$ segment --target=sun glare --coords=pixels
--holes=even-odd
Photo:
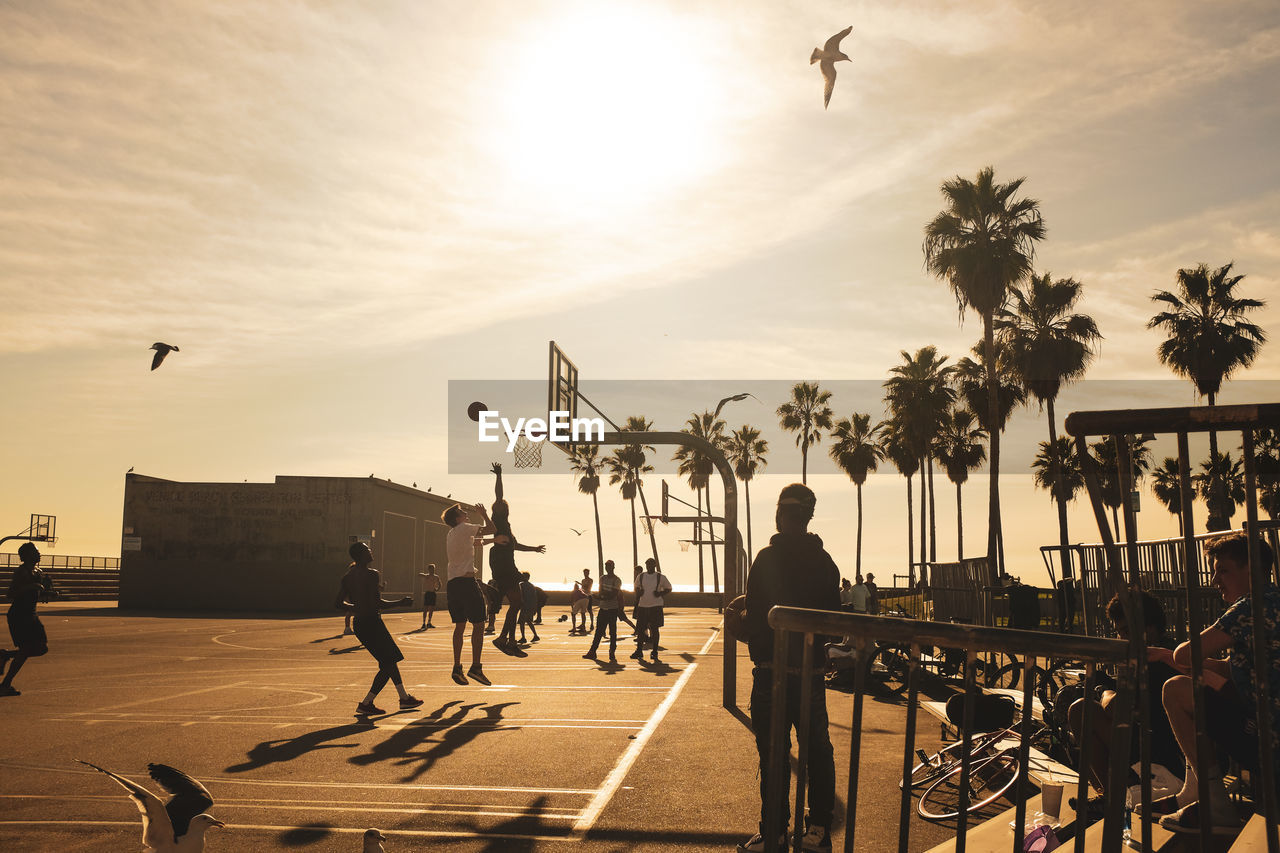
[[[588,216],[644,204],[688,183],[710,168],[715,108],[715,69],[698,49],[698,32],[657,8],[609,3],[585,7],[529,32],[529,45],[504,64],[510,76],[497,154],[508,172],[509,191],[527,204]]]

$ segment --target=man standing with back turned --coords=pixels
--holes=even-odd
[[[772,709],[774,634],[767,622],[768,611],[776,605],[832,610],[840,610],[840,572],[818,536],[807,531],[816,505],[816,496],[806,485],[790,484],[779,495],[776,514],[777,533],[757,555],[747,581],[745,626],[750,655],[754,665],[751,699],[751,722],[759,756],[761,803],[760,832],[737,848],[748,853],[763,850],[771,717],[775,711],[786,715],[787,735],[783,761],[784,771],[789,772],[790,728],[799,726],[800,688],[799,670],[803,648],[799,639],[790,646],[786,709]],[[831,851],[829,830],[834,809],[835,782],[834,757],[828,727],[822,665],[814,666],[808,737],[808,791],[809,811],[802,849],[809,851]],[[782,825],[785,830],[789,814],[787,786],[784,782],[781,804]]]

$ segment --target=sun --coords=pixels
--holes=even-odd
[[[612,2],[585,6],[530,31],[527,45],[504,63],[511,74],[495,146],[509,182],[509,191],[540,207],[580,211],[585,217],[642,205],[689,184],[712,167],[716,109],[715,68],[698,47],[702,26],[653,7]]]

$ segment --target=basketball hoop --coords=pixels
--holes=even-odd
[[[679,540],[679,544],[681,552],[688,552],[691,542],[690,540]]]
[[[514,467],[519,468],[540,468],[542,463],[542,443],[530,441],[525,435],[519,435],[514,448]]]

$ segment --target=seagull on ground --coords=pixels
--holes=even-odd
[[[362,853],[385,853],[385,849],[382,843],[386,838],[381,831],[375,828],[370,828],[364,832]]]
[[[747,392],[724,398],[718,404],[713,415],[713,419],[719,416],[721,410],[726,403],[734,401],[740,401],[748,397],[759,400],[754,395]]]
[[[178,347],[161,342],[156,342],[149,348],[156,351],[152,361],[151,370],[153,371],[157,369],[171,351],[180,351]]]
[[[826,109],[832,94],[836,78],[835,61],[851,61],[849,57],[839,49],[841,40],[851,32],[853,27],[849,26],[828,39],[822,48],[814,48],[810,60],[811,65],[816,62],[820,63],[820,67],[824,82],[824,109]]]
[[[158,797],[145,788],[115,773],[88,762],[76,759],[80,763],[84,764],[110,777],[127,790],[142,816],[144,850],[159,853],[203,853],[205,832],[211,827],[224,827],[225,823],[204,812],[214,804],[211,795],[198,781],[170,766],[152,763],[148,764],[149,774],[166,791],[174,795],[167,803],[162,803]]]

